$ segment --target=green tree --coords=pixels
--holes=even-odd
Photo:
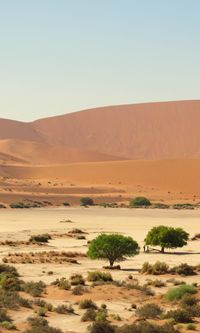
[[[128,237],[118,234],[102,234],[98,236],[98,237],[91,241],[87,255],[92,259],[104,259],[109,261],[110,265],[110,267],[113,267],[114,262],[118,261],[119,262],[123,260],[124,260],[124,256],[133,256],[139,253],[139,247],[137,242],[130,237]]]
[[[80,202],[81,206],[90,206],[94,205],[94,202],[92,198],[88,197],[84,197],[80,199]]]
[[[161,225],[157,227],[153,227],[148,233],[145,239],[145,244],[147,245],[160,246],[161,248],[161,252],[164,253],[165,248],[171,249],[175,248],[182,247],[187,244],[187,241],[189,237],[189,234],[181,228],[177,228],[169,227]]]
[[[129,204],[131,208],[132,207],[135,207],[150,206],[151,204],[150,200],[144,197],[137,197],[133,199],[132,199]]]

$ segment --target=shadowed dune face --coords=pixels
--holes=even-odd
[[[57,163],[79,162],[88,161],[100,161],[126,159],[165,159],[196,158],[200,157],[200,132],[199,128],[200,118],[200,101],[179,101],[177,102],[166,102],[116,106],[97,108],[55,117],[43,119],[30,123],[25,123],[1,119],[0,122],[0,139],[11,139],[25,141],[22,145],[21,153],[19,157],[26,160],[28,149],[32,154],[32,163],[54,163],[57,158]],[[27,142],[36,142],[38,145],[29,144],[29,149]],[[55,158],[47,158],[47,155],[55,155]],[[14,156],[19,149],[17,147],[14,151]],[[60,155],[67,156],[61,159]],[[66,154],[66,149],[70,150]]]

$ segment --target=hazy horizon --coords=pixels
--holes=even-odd
[[[158,0],[143,0],[139,2],[135,0],[114,0],[106,1],[78,0],[74,1],[54,0],[17,1],[11,0],[4,1],[0,0],[0,41],[1,45],[0,62],[0,87],[1,91],[0,106],[0,118],[13,119],[23,121],[30,121],[40,118],[48,117],[86,109],[104,106],[180,100],[196,100],[200,99],[199,87],[200,83],[200,67],[199,63],[200,53],[199,33],[200,25],[199,16],[200,2],[196,0],[191,1],[187,0],[169,0],[162,3]]]

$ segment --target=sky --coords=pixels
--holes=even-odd
[[[16,0],[0,0],[0,117],[27,121],[99,106],[185,99],[200,99],[200,0]]]

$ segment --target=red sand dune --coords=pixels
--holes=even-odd
[[[75,148],[64,146],[56,146],[37,142],[31,141],[25,141],[10,139],[6,140],[0,140],[0,161],[7,161],[7,164],[11,164],[15,163],[20,164],[25,163],[38,165],[45,164],[62,164],[80,162],[92,162],[104,160],[105,161],[109,161],[116,160],[116,157],[96,152],[88,151],[83,149]]]
[[[87,110],[50,118],[43,119],[30,123],[25,123],[8,120],[0,119],[0,139],[10,139],[35,142],[54,146],[53,153],[56,157],[56,152],[63,150],[64,155],[64,146],[70,149],[78,149],[72,153],[73,157],[66,160],[71,162],[91,161],[94,156],[94,161],[112,160],[113,158],[117,160],[121,158],[130,159],[163,159],[196,158],[200,157],[200,132],[199,128],[200,120],[200,101],[178,101],[176,102],[171,102],[151,103],[128,105],[105,107]],[[35,145],[32,153],[32,160],[37,162],[44,163],[41,152],[36,153]],[[85,151],[96,152],[92,158],[90,153],[83,158]],[[26,156],[23,156],[23,149],[21,149],[19,157],[26,160]],[[51,163],[55,163],[55,159],[52,160],[47,158],[47,162]],[[41,146],[37,145],[40,152],[42,150]],[[20,148],[16,148],[17,154]],[[59,164],[61,159],[57,157]]]

